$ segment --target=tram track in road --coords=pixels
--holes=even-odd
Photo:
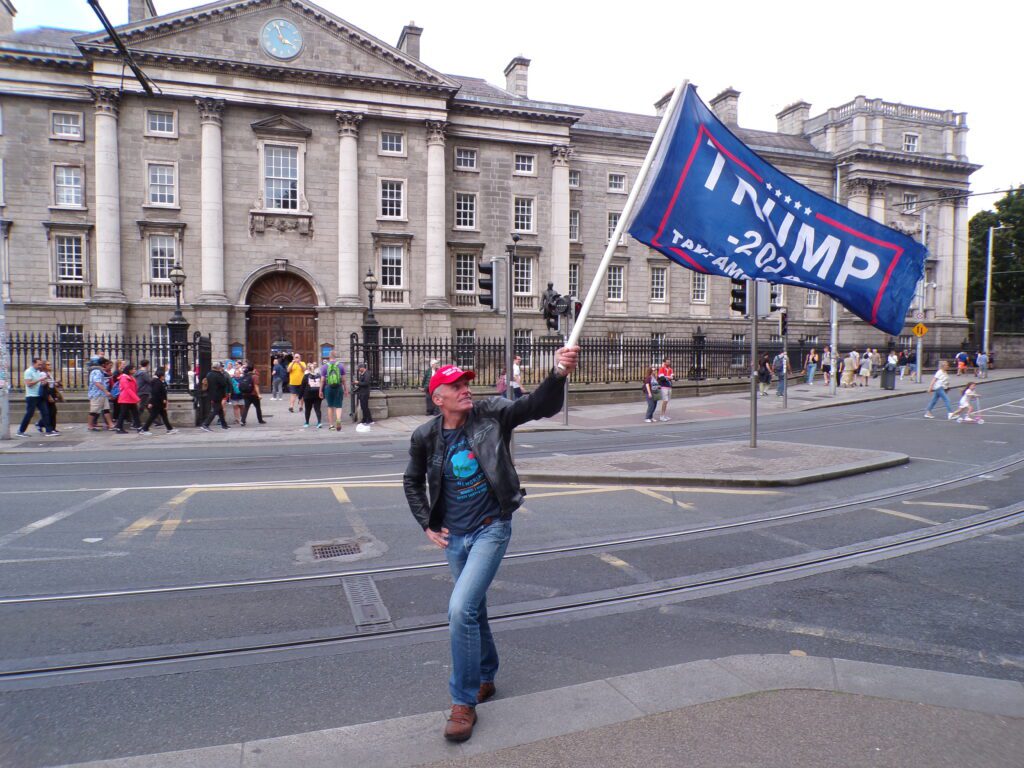
[[[593,609],[615,610],[715,589],[740,589],[770,581],[905,553],[958,540],[1023,521],[1024,507],[1015,494],[1011,505],[878,539],[858,540],[828,549],[818,549],[780,560],[724,565],[722,570],[673,576],[587,594],[545,598],[538,602],[508,604],[509,610],[495,615],[494,621],[513,621],[554,616]],[[224,658],[416,635],[444,629],[443,617],[427,616],[409,625],[385,630],[353,627],[334,634],[324,633],[300,639],[283,639],[268,632],[266,642],[259,642],[259,633],[249,635],[246,643],[243,634],[203,641],[202,649],[183,643],[164,652],[146,653],[156,647],[137,646],[141,653],[132,654],[130,648],[114,648],[80,653],[73,656],[53,654],[56,663],[9,667],[0,674],[0,682],[37,679],[90,672],[156,668],[171,663]],[[935,483],[917,484],[852,499],[757,518],[509,554],[506,559],[516,561],[558,557],[683,540],[771,526],[863,508],[868,509],[883,502],[925,494],[1016,468],[1024,462],[1024,453],[1012,458]],[[171,594],[205,593],[218,590],[251,590],[319,583],[332,587],[346,577],[411,575],[447,567],[443,562],[438,562],[250,580],[88,593],[7,597],[0,600],[0,606],[21,606],[103,600],[127,600]]]

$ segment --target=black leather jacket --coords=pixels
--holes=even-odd
[[[552,372],[534,392],[515,401],[494,397],[475,402],[463,427],[466,437],[485,476],[501,507],[502,517],[507,519],[522,504],[525,492],[522,488],[509,452],[509,443],[514,428],[526,422],[555,415],[562,408],[565,380]],[[410,459],[403,478],[404,489],[412,514],[423,529],[441,530],[444,513],[440,504],[445,446],[442,431],[442,416],[439,415],[417,428],[411,438]]]

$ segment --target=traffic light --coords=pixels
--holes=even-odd
[[[732,310],[745,315],[747,314],[747,280],[735,279],[730,280],[732,284],[731,293],[732,300],[730,305]]]
[[[788,315],[786,311],[782,311],[779,316],[779,334],[782,336],[786,336],[788,332]]]
[[[574,320],[578,319],[583,306],[583,303],[580,301],[576,301],[573,308],[574,316],[573,314]]]
[[[479,275],[478,282],[480,292],[478,300],[481,305],[487,306],[495,308],[494,282],[493,275],[495,266],[494,262],[487,262],[481,261],[477,267]]]
[[[781,309],[781,287],[773,284],[771,288],[769,311],[774,312]]]

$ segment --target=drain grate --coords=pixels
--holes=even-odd
[[[312,553],[314,559],[326,559],[360,554],[362,552],[361,545],[357,542],[347,542],[343,543],[317,544],[312,545]]]
[[[372,577],[368,575],[356,575],[342,578],[342,583],[358,631],[378,630],[394,626],[389,613],[383,602]]]

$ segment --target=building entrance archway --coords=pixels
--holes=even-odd
[[[289,272],[273,272],[257,280],[250,289],[247,298],[249,309],[247,317],[247,358],[260,371],[262,387],[269,392],[271,379],[270,363],[272,348],[286,350],[288,354],[301,354],[303,362],[318,361],[317,336],[317,298],[312,286],[302,278]]]

